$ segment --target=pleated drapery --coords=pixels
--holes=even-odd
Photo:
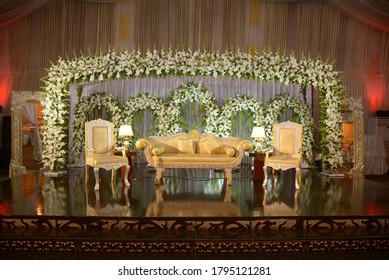
[[[155,48],[191,49],[229,51],[241,50],[247,52],[268,50],[288,55],[294,53],[296,57],[309,56],[335,63],[335,68],[341,72],[344,82],[346,95],[363,98],[366,105],[366,117],[373,116],[376,110],[389,110],[389,47],[388,28],[389,22],[387,1],[381,0],[370,1],[354,0],[312,0],[308,1],[286,0],[250,0],[244,1],[234,0],[83,0],[31,1],[5,0],[0,3],[0,102],[6,114],[10,112],[10,90],[40,90],[43,84],[41,78],[47,74],[46,69],[60,57],[69,57],[105,52],[109,49],[138,48],[142,51]]]

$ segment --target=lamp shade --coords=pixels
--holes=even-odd
[[[253,127],[252,133],[251,136],[253,138],[265,138],[265,132],[264,127]]]
[[[133,136],[133,132],[132,127],[131,125],[121,125],[119,129],[119,136],[122,137],[129,136]]]

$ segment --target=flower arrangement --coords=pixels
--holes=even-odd
[[[253,123],[255,127],[260,125],[258,121],[262,119],[264,115],[263,116],[264,109],[263,111],[262,99],[253,98],[245,96],[238,95],[235,97],[225,99],[224,104],[221,110],[219,121],[219,132],[220,136],[230,136],[232,129],[232,119],[236,114],[238,112],[243,111],[247,111],[253,114]]]
[[[166,106],[168,114],[169,122],[169,129],[166,129],[166,135],[170,135],[175,134],[181,131],[181,128],[179,123],[180,115],[180,109],[183,103],[188,100],[191,102],[197,102],[204,107],[205,115],[205,126],[204,131],[210,133],[219,134],[219,129],[217,120],[219,116],[219,111],[217,103],[217,100],[212,91],[208,89],[197,83],[190,82],[180,85],[176,90],[172,91],[169,97],[166,102],[167,104]]]
[[[80,155],[84,151],[85,143],[85,122],[92,120],[91,116],[94,112],[99,111],[105,110],[106,118],[113,123],[115,128],[114,131],[116,141],[115,145],[120,146],[119,141],[118,133],[120,125],[123,123],[123,117],[122,108],[119,101],[113,97],[106,94],[102,92],[98,92],[92,94],[88,96],[79,97],[79,100],[75,107],[74,118],[72,123],[74,131],[73,136],[72,150],[74,151],[76,156]]]
[[[76,105],[73,126],[74,130],[72,147],[76,155],[80,155],[85,145],[84,140],[84,122],[91,120],[91,115],[94,110],[105,108],[107,118],[115,124],[116,145],[120,146],[120,140],[117,136],[120,123],[127,123],[132,124],[134,114],[140,110],[150,109],[157,124],[154,135],[172,135],[181,132],[179,121],[180,109],[187,100],[200,102],[205,108],[204,117],[207,122],[203,132],[209,132],[219,136],[226,137],[232,136],[231,129],[233,120],[238,112],[243,111],[253,114],[253,126],[264,126],[267,136],[264,140],[263,147],[270,147],[272,143],[273,125],[279,122],[282,114],[290,109],[293,114],[303,126],[303,157],[310,165],[313,161],[313,136],[314,124],[308,107],[302,100],[286,94],[281,94],[271,100],[267,106],[262,105],[262,100],[239,95],[226,99],[222,109],[218,108],[215,96],[211,91],[196,83],[191,82],[180,85],[177,89],[172,91],[165,103],[159,97],[145,93],[140,93],[135,97],[129,98],[123,106],[113,97],[101,92],[94,93],[89,96],[81,97]]]
[[[44,84],[45,100],[43,101],[44,109],[43,151],[42,158],[45,168],[52,170],[65,166],[67,158],[69,107],[69,85],[85,82],[101,81],[108,79],[125,79],[137,77],[160,77],[168,75],[187,76],[223,76],[270,81],[279,80],[283,84],[294,83],[304,86],[311,84],[320,92],[321,115],[320,128],[322,139],[320,144],[323,155],[323,166],[332,173],[342,162],[342,157],[340,145],[342,137],[340,104],[343,90],[338,72],[334,70],[332,64],[325,63],[320,59],[315,60],[304,57],[298,60],[293,56],[282,56],[269,52],[261,54],[248,54],[239,51],[235,53],[227,52],[215,52],[184,50],[152,50],[142,53],[138,50],[118,52],[111,50],[105,54],[85,55],[71,59],[60,59],[48,69],[48,74],[43,80]],[[208,127],[209,132],[214,128]]]
[[[123,112],[123,123],[129,124],[133,123],[134,116],[136,112],[149,109],[153,112],[153,117],[156,121],[157,125],[153,130],[155,135],[163,135],[169,128],[170,123],[168,117],[167,119],[168,113],[165,104],[162,99],[157,96],[146,93],[140,93],[135,97],[131,97],[126,101],[122,110]],[[129,145],[132,145],[133,140],[132,138]]]
[[[279,122],[281,117],[281,114],[291,110],[292,118],[303,125],[303,133],[302,140],[303,144],[302,151],[303,157],[310,165],[313,161],[313,146],[314,140],[313,136],[314,126],[313,117],[312,119],[311,113],[306,103],[302,100],[294,97],[290,95],[284,93],[277,96],[269,102],[264,111],[264,115],[262,115],[258,121],[265,129],[266,137],[263,144],[264,147],[269,147],[272,145],[273,125]]]

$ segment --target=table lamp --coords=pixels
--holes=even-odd
[[[266,137],[264,127],[253,127],[253,128],[252,132],[251,137],[256,140],[256,146],[254,152],[259,153],[261,153],[262,152],[261,147],[261,140]]]
[[[126,148],[130,147],[129,146],[129,137],[131,137],[135,134],[133,134],[132,126],[130,125],[121,125],[119,129],[119,137],[123,137],[124,138],[124,142],[123,143]]]

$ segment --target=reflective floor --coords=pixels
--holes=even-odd
[[[164,178],[164,186],[155,186],[155,173],[145,165],[135,165],[132,171],[131,188],[125,195],[120,169],[112,184],[110,171],[100,170],[100,191],[94,192],[94,172],[90,168],[86,178],[84,168],[69,169],[65,177],[45,177],[38,172],[30,172],[23,176],[0,181],[0,215],[30,215],[67,216],[149,217],[256,217],[279,216],[283,217],[298,216],[369,216],[389,214],[389,183],[348,177],[334,179],[321,176],[314,170],[302,170],[301,187],[298,192],[294,186],[295,175],[293,170],[276,173],[274,179],[270,175],[265,190],[262,186],[262,182],[253,182],[251,166],[243,166],[233,174],[233,184],[230,188],[224,184],[223,173],[212,170],[166,170]]]

